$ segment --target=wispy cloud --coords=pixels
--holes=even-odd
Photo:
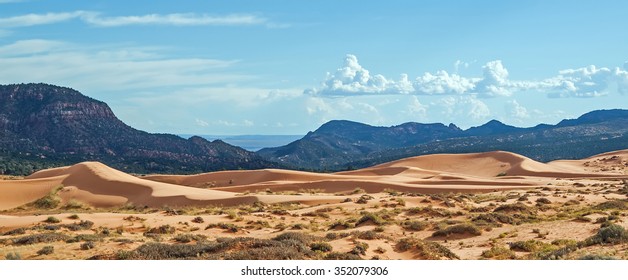
[[[74,20],[79,20],[90,25],[100,27],[115,27],[135,25],[160,25],[183,26],[227,26],[250,25],[268,25],[274,28],[277,24],[270,23],[267,19],[256,15],[244,14],[214,15],[191,13],[155,14],[120,16],[104,16],[100,13],[91,11],[74,11],[72,12],[36,14],[30,14],[0,18],[0,28],[10,28],[23,27],[52,24]]]
[[[378,74],[371,76],[370,71],[360,65],[356,56],[350,54],[345,57],[344,65],[336,70],[333,74],[329,73],[324,81],[319,87],[305,90],[306,94],[321,96],[345,96],[399,94],[432,95],[473,95],[481,97],[511,96],[514,92],[527,91],[537,91],[546,94],[550,97],[594,97],[606,95],[615,92],[622,94],[628,93],[628,69],[590,66],[576,69],[567,69],[562,71],[556,76],[538,80],[511,80],[507,69],[500,60],[490,61],[482,67],[482,77],[467,77],[441,70],[434,73],[427,73],[410,80],[407,74],[402,74],[399,80],[390,79]]]
[[[202,86],[245,81],[252,77],[242,74],[231,74],[227,70],[238,62],[234,60],[222,60],[195,58],[168,57],[149,48],[110,46],[103,46],[99,47],[76,45],[60,41],[40,40],[26,40],[0,46],[0,79],[0,83],[39,82],[45,82],[85,89],[100,89],[105,88],[112,91],[127,89],[141,89],[174,86]]]

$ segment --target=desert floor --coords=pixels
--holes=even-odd
[[[326,174],[281,170],[228,171],[191,175],[157,175],[133,176],[94,162],[40,171],[25,178],[5,177],[0,182],[0,259],[394,259],[628,259],[628,149],[585,159],[542,163],[508,152],[413,157],[360,170]]]

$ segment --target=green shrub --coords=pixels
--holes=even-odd
[[[361,260],[363,259],[359,256],[355,254],[349,253],[331,252],[325,256],[325,260]]]
[[[593,209],[598,210],[604,210],[615,209],[624,210],[628,209],[628,204],[626,201],[622,200],[610,200],[612,201],[607,201],[599,204],[593,207]]]
[[[45,220],[44,221],[44,222],[49,223],[60,223],[60,220],[58,218],[51,216],[50,216]]]
[[[357,255],[365,255],[367,250],[369,247],[370,246],[366,243],[362,242],[357,242],[354,247],[349,253]]]
[[[193,223],[204,223],[204,219],[202,217],[198,216],[193,219],[192,220]]]
[[[494,246],[490,249],[482,252],[481,255],[482,257],[486,258],[502,260],[509,259],[516,259],[514,252],[502,246]]]
[[[76,214],[74,214],[67,217],[69,219],[75,220],[79,219],[79,216]]]

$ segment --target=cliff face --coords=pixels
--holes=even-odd
[[[95,160],[102,161],[115,167],[137,172],[197,172],[226,169],[273,167],[277,165],[265,161],[253,153],[221,142],[209,142],[197,136],[189,140],[166,134],[152,134],[129,127],[117,118],[106,103],[92,99],[72,89],[43,84],[0,85],[0,148],[7,154],[30,154],[42,157],[56,159],[69,163],[86,160]]]

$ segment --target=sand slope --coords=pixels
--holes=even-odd
[[[440,154],[412,157],[359,170],[326,174],[274,169],[245,171],[229,171],[206,173],[194,175],[156,175],[139,178],[114,169],[97,162],[86,162],[67,167],[56,168],[39,171],[21,180],[0,181],[0,210],[9,209],[32,202],[46,195],[59,186],[58,196],[65,202],[75,200],[97,207],[119,206],[128,203],[153,207],[172,206],[232,205],[249,204],[258,201],[270,203],[287,202],[297,202],[311,204],[340,201],[339,196],[315,194],[324,193],[351,192],[357,188],[373,193],[389,189],[405,192],[435,193],[442,192],[479,192],[533,187],[543,185],[556,178],[578,178],[615,177],[624,175],[617,172],[591,170],[592,161],[599,168],[604,165],[623,164],[628,157],[628,149],[577,161],[558,161],[544,164],[516,154],[502,151],[467,154]],[[248,195],[262,191],[270,194]],[[290,195],[281,192],[300,193],[300,195]]]

